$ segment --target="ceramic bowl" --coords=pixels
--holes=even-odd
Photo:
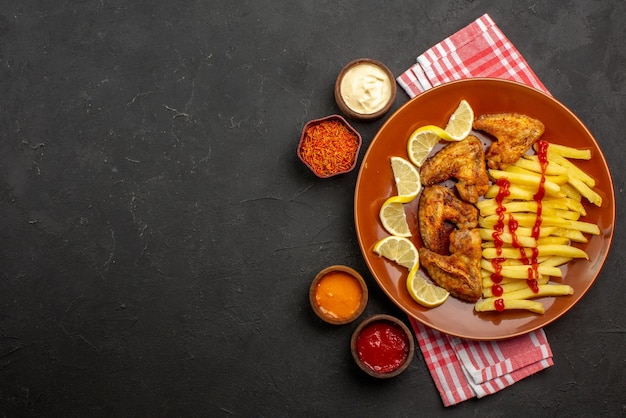
[[[353,170],[357,163],[359,151],[362,144],[362,138],[358,131],[351,126],[346,120],[346,119],[339,115],[331,115],[329,116],[309,121],[303,127],[302,132],[297,151],[297,154],[299,158],[315,175],[321,178],[326,178],[347,173]],[[303,146],[309,130],[316,125],[322,124],[326,122],[331,122],[333,121],[337,121],[346,129],[348,133],[353,134],[356,141],[356,147],[351,147],[351,153],[345,157],[352,163],[349,166],[339,167],[331,171],[325,172],[321,172],[309,162],[303,152]]]
[[[395,100],[396,94],[396,84],[395,79],[391,71],[383,64],[377,60],[366,58],[361,58],[348,63],[340,72],[336,80],[334,90],[335,99],[340,109],[345,115],[351,119],[362,120],[373,120],[381,117],[388,112]],[[347,74],[358,66],[371,66],[375,67],[379,70],[379,74],[386,76],[387,80],[382,81],[378,78],[375,82],[381,84],[377,84],[372,88],[372,80],[360,79],[357,83],[357,89],[363,89],[367,88],[369,91],[361,90],[358,98],[365,100],[367,95],[371,93],[376,94],[382,87],[386,92],[387,100],[383,103],[377,104],[373,111],[367,111],[364,109],[357,109],[349,105],[347,97],[345,96],[346,92],[342,90],[342,83]],[[363,85],[368,83],[368,86]]]
[[[347,266],[341,265],[334,265],[321,270],[315,277],[310,286],[309,293],[309,299],[312,309],[318,317],[329,324],[338,325],[346,324],[352,322],[360,316],[366,307],[368,299],[368,288],[362,276],[355,270]],[[349,286],[351,290],[357,290],[361,295],[357,294],[351,299],[347,299],[342,295],[336,295],[335,303],[347,303],[354,306],[354,311],[347,316],[332,314],[333,311],[324,306],[323,300],[318,299],[318,291],[320,291],[320,282],[328,275],[335,272],[344,273],[350,276],[354,281],[354,286]]]
[[[364,320],[357,326],[352,335],[350,345],[352,356],[358,367],[367,374],[376,378],[389,378],[397,376],[407,368],[413,359],[415,348],[413,336],[410,330],[402,321],[395,317],[383,314],[378,314],[369,317]],[[381,368],[374,364],[368,364],[367,359],[369,356],[361,352],[359,345],[359,338],[363,332],[367,332],[369,326],[378,324],[384,327],[390,327],[393,331],[394,335],[399,335],[405,339],[406,349],[406,356],[402,362],[386,365]],[[378,350],[386,344],[376,344]]]

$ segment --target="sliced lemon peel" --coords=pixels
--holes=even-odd
[[[418,267],[414,267],[409,272],[406,283],[407,290],[412,299],[421,305],[427,308],[433,308],[441,305],[447,300],[450,294],[448,291],[436,285],[431,283],[418,272]]]
[[[373,251],[378,255],[384,257],[409,270],[409,271],[419,268],[419,254],[413,243],[407,237],[388,236],[378,241],[374,246]]]

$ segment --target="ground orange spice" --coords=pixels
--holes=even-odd
[[[349,170],[353,165],[356,157],[359,144],[358,137],[355,133],[351,132],[340,120],[327,120],[313,125],[306,130],[304,139],[301,144],[300,149],[301,158],[321,177],[326,177]]]

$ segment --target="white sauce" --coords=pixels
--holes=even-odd
[[[391,95],[391,81],[383,69],[376,65],[368,63],[361,63],[354,66],[347,71],[343,77],[340,84],[340,93],[347,106],[354,111],[361,114],[372,114],[382,109],[389,102]]]

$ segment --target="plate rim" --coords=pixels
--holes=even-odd
[[[481,340],[486,341],[507,339],[527,334],[550,324],[563,316],[575,306],[592,287],[602,271],[610,253],[615,231],[616,208],[614,184],[612,174],[600,145],[595,137],[581,119],[559,100],[547,93],[520,82],[504,79],[484,77],[475,77],[456,80],[440,84],[411,98],[392,113],[379,128],[369,144],[361,161],[356,181],[353,202],[353,215],[358,244],[369,271],[380,288],[393,303],[406,314],[419,323],[452,336],[474,340]],[[485,83],[510,84],[530,91],[534,94],[539,94],[554,103],[567,113],[586,131],[598,150],[603,164],[605,166],[609,184],[605,193],[610,196],[612,216],[610,223],[610,234],[606,237],[607,245],[606,251],[597,271],[590,284],[577,294],[576,300],[556,315],[538,324],[513,332],[507,332],[500,335],[481,336],[477,335],[469,335],[448,330],[417,317],[402,305],[381,282],[373,268],[369,259],[366,255],[367,250],[361,238],[359,223],[358,207],[359,187],[361,183],[367,160],[373,147],[380,135],[406,107],[410,106],[413,101],[417,100],[421,97],[436,94],[439,90],[448,88],[452,85],[472,83]]]

